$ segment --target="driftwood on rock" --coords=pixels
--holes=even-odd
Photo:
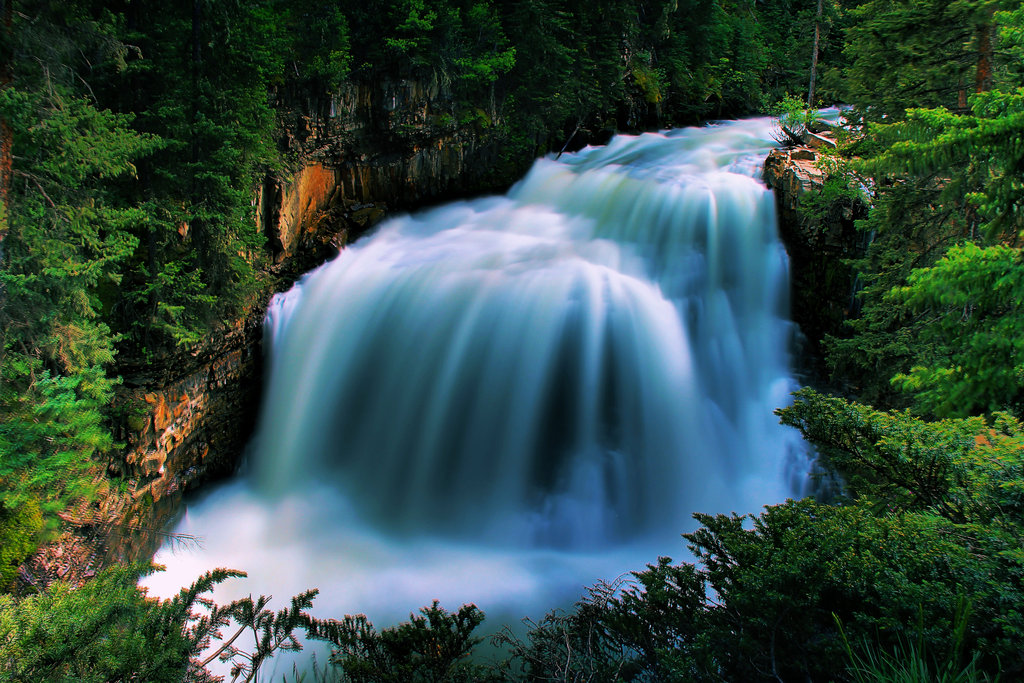
[[[786,136],[792,145],[803,145],[803,136],[796,133],[786,126],[784,125],[780,125],[780,128]]]
[[[801,144],[814,149],[818,149],[827,148],[834,149],[838,146],[834,140],[827,136],[823,135],[807,130],[801,138]]]

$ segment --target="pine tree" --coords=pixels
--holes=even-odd
[[[117,380],[106,374],[115,354],[115,339],[104,319],[118,296],[125,268],[139,242],[132,231],[147,215],[125,198],[122,189],[134,182],[136,160],[159,147],[159,140],[131,131],[131,117],[102,109],[80,91],[79,60],[88,58],[93,69],[115,68],[121,56],[118,43],[110,38],[111,24],[92,19],[85,3],[39,3],[19,7],[11,27],[12,81],[0,91],[0,118],[9,128],[12,153],[11,181],[5,204],[7,225],[0,275],[0,536],[20,553],[4,558],[3,577],[35,546],[37,532],[55,523],[57,511],[90,495],[92,478],[113,442],[106,425],[106,408]]]
[[[860,264],[865,281],[863,317],[853,323],[854,337],[832,342],[831,361],[840,370],[868,373],[865,399],[917,406],[922,411],[942,415],[963,415],[1015,406],[1021,353],[1010,342],[1004,347],[993,335],[1015,333],[1016,254],[997,245],[1014,244],[1024,229],[1024,189],[1019,182],[1024,165],[1024,93],[1013,70],[1003,69],[994,74],[997,80],[1018,85],[969,95],[967,110],[910,108],[896,123],[870,123],[858,150],[863,158],[855,164],[863,174],[873,179],[874,207],[861,227],[875,237],[867,256]],[[1012,55],[1022,18],[1021,12],[988,14],[978,5],[977,12],[1006,28],[1002,43]],[[980,87],[989,77],[975,64]],[[995,291],[1012,298],[1000,300]]]
[[[847,30],[845,53],[850,65],[843,71],[846,85],[846,101],[858,107],[865,118],[872,121],[902,117],[905,109],[943,106],[948,108],[965,107],[967,94],[990,88],[995,78],[992,36],[994,30],[993,11],[1014,4],[1005,0],[905,0],[869,0],[851,11],[854,22]]]

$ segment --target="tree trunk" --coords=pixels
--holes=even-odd
[[[978,26],[976,35],[978,56],[976,75],[976,92],[981,93],[992,89],[993,81],[993,44],[992,37],[994,29],[994,8],[989,10],[988,17],[986,21]]]
[[[193,0],[192,13],[192,22],[191,26],[192,32],[191,40],[193,68],[198,70],[198,65],[201,61],[201,0]],[[195,78],[196,73],[192,74]]]
[[[202,0],[193,0],[192,6],[191,43],[191,76],[192,86],[189,134],[190,140],[190,190],[187,202],[189,209],[187,217],[196,251],[201,264],[206,266],[205,232],[203,223],[196,214],[196,207],[200,190],[197,178],[200,148],[198,125],[202,84],[202,52],[201,47],[202,25]]]
[[[0,267],[3,263],[3,243],[9,229],[10,215],[9,200],[13,168],[13,131],[9,122],[0,116]],[[9,87],[13,80],[12,30],[13,24],[13,0],[0,0],[0,15],[2,19],[0,55],[0,91]]]
[[[815,108],[815,102],[814,96],[815,92],[816,74],[819,54],[820,34],[821,21],[823,16],[823,0],[818,0],[817,9],[812,56],[810,79],[808,98],[808,108]]]

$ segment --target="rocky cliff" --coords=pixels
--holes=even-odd
[[[262,306],[201,345],[161,361],[148,370],[127,373],[114,401],[113,414],[120,416],[113,433],[121,448],[109,454],[106,469],[111,477],[98,479],[100,494],[93,503],[61,514],[66,526],[55,540],[45,544],[18,569],[21,588],[39,588],[59,578],[76,583],[86,580],[107,562],[150,557],[164,537],[162,527],[177,510],[181,495],[200,484],[233,473],[254,425],[260,396],[261,336]]]
[[[493,136],[493,115],[480,110],[476,123],[457,125],[455,105],[438,86],[415,81],[385,79],[373,84],[350,84],[324,101],[313,101],[285,93],[279,94],[279,108],[286,112],[282,144],[288,157],[298,160],[290,171],[267,177],[257,194],[259,226],[265,231],[278,271],[290,273],[302,272],[334,253],[345,240],[368,229],[389,212],[417,207],[447,199],[499,189],[515,178],[494,173],[501,152]]]
[[[792,315],[814,347],[826,334],[837,335],[843,332],[843,323],[854,313],[855,274],[845,260],[863,255],[864,239],[854,227],[854,221],[862,217],[868,208],[859,200],[840,202],[833,206],[816,206],[814,210],[808,210],[809,198],[822,191],[827,175],[817,164],[821,147],[835,144],[827,135],[809,134],[803,144],[771,151],[764,164],[764,181],[775,191],[781,234],[790,258]]]
[[[259,370],[261,365],[259,316],[255,313],[198,350],[173,374],[138,386],[130,376],[119,393],[115,410],[125,416],[114,435],[125,447],[107,466],[111,474],[128,478],[133,498],[156,502],[168,495],[186,491],[196,483],[230,473],[251,430],[258,406],[259,390]]]

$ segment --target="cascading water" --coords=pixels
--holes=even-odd
[[[786,256],[777,238],[772,195],[754,179],[771,144],[771,121],[760,119],[654,134],[615,137],[609,146],[542,160],[506,196],[462,202],[390,221],[274,299],[267,315],[269,385],[247,475],[190,507],[178,530],[205,538],[205,551],[157,556],[173,571],[153,581],[174,589],[208,566],[235,566],[257,575],[242,593],[322,589],[321,612],[337,615],[362,611],[377,619],[397,619],[438,597],[450,608],[469,600],[517,618],[577,596],[585,585],[683,550],[677,534],[692,527],[691,512],[751,511],[792,494],[801,476],[800,440],[771,414],[794,386],[789,371]]]

